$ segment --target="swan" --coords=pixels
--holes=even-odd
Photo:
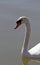
[[[28,44],[31,32],[30,22],[28,18],[29,17],[23,16],[22,16],[18,18],[16,22],[16,25],[14,29],[17,29],[21,24],[25,24],[25,35],[23,44],[21,52],[22,60],[24,65],[27,65],[29,60],[32,59],[30,60],[35,60],[40,62],[40,43],[39,43],[30,49],[28,51]]]

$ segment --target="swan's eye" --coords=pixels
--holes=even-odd
[[[22,23],[22,19],[20,20],[19,20],[15,23],[20,24]]]

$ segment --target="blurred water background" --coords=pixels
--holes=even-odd
[[[35,45],[40,42],[40,0],[0,0],[0,65],[22,65],[21,56],[21,50],[24,38],[25,30],[24,31],[25,27],[23,24],[20,28],[16,29],[18,30],[13,30],[12,27],[14,27],[16,22],[17,18],[24,15],[25,16],[31,17],[30,18],[31,22],[30,20],[31,30],[31,36],[29,44],[29,49]],[[29,64],[30,65],[40,65],[40,63],[30,61]]]

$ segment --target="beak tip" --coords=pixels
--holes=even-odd
[[[13,28],[16,29],[16,28],[17,27]]]

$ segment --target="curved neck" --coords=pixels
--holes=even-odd
[[[25,32],[24,43],[24,49],[27,49],[28,48],[28,44],[30,36],[30,31],[31,33],[30,29],[31,31],[30,27],[30,23],[28,21],[28,24],[26,24]]]
[[[30,34],[31,30],[29,20],[28,23],[24,24],[26,25],[25,30],[25,35],[23,44],[22,51],[22,53],[25,49],[26,51],[28,47],[29,37],[30,39]]]

